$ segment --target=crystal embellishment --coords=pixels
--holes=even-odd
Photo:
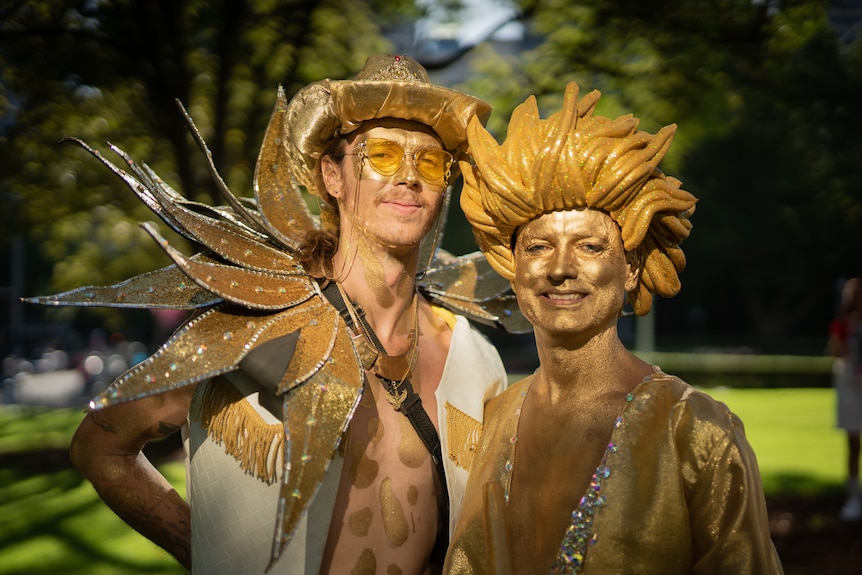
[[[367,79],[374,81],[392,81],[419,82],[420,78],[413,72],[409,68],[400,56],[395,56],[390,64],[386,68],[379,70]]]
[[[572,513],[572,520],[565,533],[559,552],[551,570],[551,575],[574,575],[581,572],[588,547],[596,542],[597,535],[593,533],[593,521],[596,510],[605,504],[605,500],[601,493],[602,487],[602,481],[610,476],[611,470],[607,463],[607,455],[616,451],[614,443],[610,443],[600,464],[592,477],[586,493],[581,499],[578,506]]]

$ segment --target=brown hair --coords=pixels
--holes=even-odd
[[[321,229],[309,230],[303,242],[297,249],[297,259],[309,275],[316,278],[323,278],[332,279],[332,259],[338,247],[338,236],[340,225],[340,216],[337,202],[326,192],[319,203],[320,209]],[[321,164],[324,157],[328,157],[340,165],[343,160],[346,141],[344,137],[338,136],[329,141],[325,146],[314,172],[314,180],[318,190],[326,190],[321,168]]]

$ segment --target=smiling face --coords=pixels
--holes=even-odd
[[[417,123],[399,120],[380,120],[367,123],[362,129],[350,135],[345,142],[345,155],[340,164],[329,158],[324,158],[322,168],[327,190],[337,201],[341,218],[342,235],[355,232],[371,241],[393,248],[415,248],[434,224],[442,204],[445,186],[442,179],[439,184],[430,184],[420,176],[413,153],[426,148],[443,149],[440,140],[428,127]],[[397,170],[388,176],[374,170],[360,152],[365,148],[361,145],[370,139],[383,139],[397,144],[406,154]]]
[[[544,336],[589,338],[615,326],[623,306],[626,292],[637,286],[637,269],[628,262],[623,247],[619,228],[607,214],[597,210],[583,209],[547,213],[521,227],[518,232],[514,251],[515,273],[512,286],[523,314],[534,326],[537,337]]]

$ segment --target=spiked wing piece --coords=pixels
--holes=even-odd
[[[508,333],[527,333],[533,328],[523,316],[511,291],[509,281],[504,279],[492,269],[481,252],[475,252],[456,258],[452,263],[445,263],[429,269],[417,282],[420,291],[430,300],[457,313],[467,316],[475,321],[504,328]]]
[[[283,143],[288,136],[283,119],[287,101],[281,88],[263,143],[254,178],[255,199],[234,197],[218,174],[206,145],[187,113],[182,111],[199,146],[208,158],[210,170],[226,205],[212,206],[190,201],[172,189],[146,164],[138,164],[117,146],[108,147],[122,159],[129,171],[120,168],[85,143],[75,140],[125,182],[149,208],[179,234],[203,246],[207,251],[188,257],[169,245],[153,224],[142,224],[175,263],[110,286],[89,286],[54,295],[24,299],[41,305],[200,310],[148,359],[128,370],[90,403],[93,409],[154,395],[239,369],[242,361],[263,345],[298,331],[300,335],[288,366],[273,390],[281,397],[285,438],[281,489],[272,560],[277,561],[311,500],[361,396],[364,372],[344,321],[293,256],[308,231],[319,227],[318,219],[311,215],[301,191],[290,179]],[[530,327],[520,314],[507,282],[494,273],[479,252],[457,258],[437,256],[442,225],[423,245],[423,259],[430,266],[419,274],[418,288],[431,301],[477,321],[501,326],[511,332],[529,331]]]

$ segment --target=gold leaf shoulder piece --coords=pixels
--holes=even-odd
[[[145,273],[111,286],[87,286],[53,295],[22,298],[27,303],[54,306],[101,307],[192,310],[210,306],[222,301],[220,297],[198,286],[175,264],[161,269]],[[210,261],[207,257],[200,254],[189,259],[198,262]]]

